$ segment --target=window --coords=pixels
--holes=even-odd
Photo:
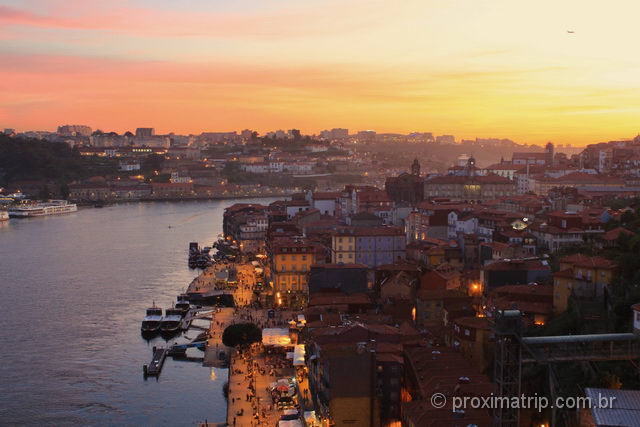
[[[343,258],[343,256],[340,252],[340,254],[338,254],[338,258],[341,259]]]
[[[306,255],[302,255],[302,260],[305,261],[306,261],[307,258]]]

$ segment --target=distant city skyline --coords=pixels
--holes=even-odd
[[[625,0],[604,8],[601,2],[543,0],[527,6],[506,0],[487,2],[439,2],[412,0],[395,3],[378,0],[241,1],[233,2],[194,0],[188,6],[166,0],[117,0],[112,2],[44,0],[0,1],[0,54],[4,58],[0,76],[0,126],[22,130],[54,129],[61,123],[79,123],[117,132],[153,125],[160,133],[172,131],[183,134],[251,128],[263,133],[269,130],[297,128],[310,135],[331,127],[399,133],[425,130],[437,134],[455,133],[458,138],[499,137],[530,144],[550,141],[578,146],[637,134],[640,105],[640,59],[636,54],[635,26],[640,4]]]

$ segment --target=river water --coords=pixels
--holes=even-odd
[[[225,420],[226,402],[222,390],[227,378],[227,370],[201,367],[201,363],[167,360],[160,378],[143,379],[142,366],[150,361],[152,346],[166,344],[160,337],[148,342],[140,336],[140,323],[145,311],[153,302],[164,308],[169,307],[198,272],[187,268],[187,248],[190,241],[211,244],[222,231],[222,215],[224,208],[240,200],[122,204],[99,209],[89,208],[71,214],[19,220],[13,219],[0,223],[0,338],[0,424],[63,425],[193,425],[202,421],[221,422]],[[270,199],[252,200],[244,199],[240,202],[269,203]],[[191,348],[188,355],[202,357],[203,353]],[[187,336],[194,338],[198,331],[188,331]]]

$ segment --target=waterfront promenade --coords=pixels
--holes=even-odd
[[[209,336],[204,358],[203,365],[221,367],[228,363],[229,368],[227,409],[226,420],[228,426],[248,426],[276,425],[281,413],[273,402],[269,389],[270,385],[280,378],[290,378],[295,375],[291,360],[287,360],[282,353],[266,353],[262,344],[255,343],[250,349],[237,350],[226,346],[222,343],[222,336],[226,327],[232,324],[248,322],[257,324],[260,328],[271,327],[288,327],[288,322],[295,314],[288,311],[277,311],[274,319],[268,318],[266,309],[256,307],[253,289],[259,279],[256,276],[254,266],[249,263],[217,263],[206,269],[188,285],[187,293],[205,293],[217,290],[222,290],[232,293],[236,307],[217,308],[213,315],[209,328]],[[225,286],[216,285],[216,272],[235,267],[238,277],[238,285],[233,287]]]
[[[273,403],[268,388],[270,384],[283,377],[292,377],[294,371],[291,360],[285,359],[283,354],[267,354],[262,344],[254,344],[250,349],[242,351],[234,351],[229,368],[229,385],[227,419],[228,425],[235,425],[244,426],[275,425],[280,418],[280,412]],[[239,309],[237,314],[238,322],[250,321],[257,324],[261,327],[286,327],[288,319],[292,316],[292,312],[278,312],[275,319],[267,319],[266,311],[246,307]]]

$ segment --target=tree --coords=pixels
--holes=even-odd
[[[68,199],[70,192],[70,190],[68,185],[66,182],[62,182],[64,183],[60,184],[60,193],[62,198],[64,199]]]
[[[148,172],[161,170],[165,159],[164,156],[156,154],[149,154],[144,158],[141,166],[143,170]]]
[[[47,185],[45,185],[47,184],[43,185],[38,194],[38,198],[42,200],[48,200],[52,198],[52,195]]]
[[[258,326],[252,323],[240,323],[238,324],[233,324],[229,326],[224,330],[222,338],[223,344],[229,347],[234,347],[252,344],[255,342],[261,342],[262,338],[262,331]]]

